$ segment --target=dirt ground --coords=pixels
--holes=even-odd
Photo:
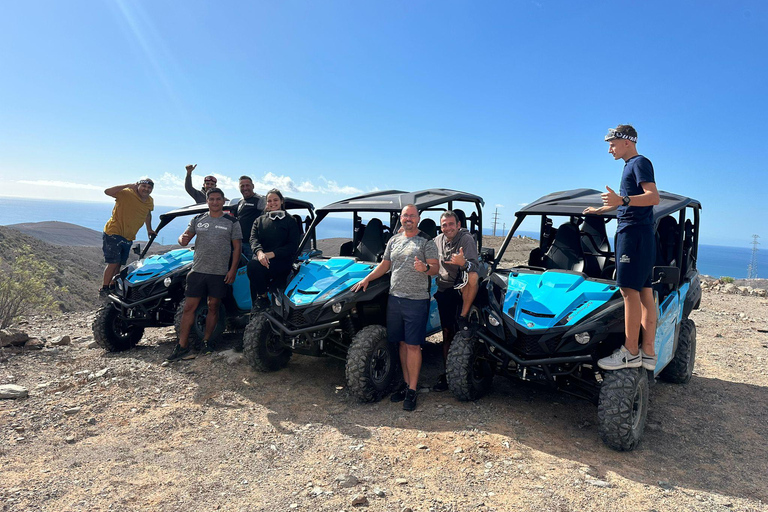
[[[0,354],[0,384],[15,383],[30,389],[28,399],[0,400],[0,511],[132,510],[337,511],[362,508],[373,511],[581,511],[585,510],[696,511],[768,511],[768,426],[768,300],[705,292],[701,309],[692,315],[698,329],[697,368],[689,385],[653,384],[645,437],[636,451],[621,454],[608,448],[598,439],[596,409],[592,404],[533,385],[496,378],[493,393],[473,403],[459,403],[449,392],[420,394],[418,408],[411,414],[387,400],[362,405],[347,395],[343,362],[295,355],[286,369],[273,373],[257,373],[226,347],[237,335],[227,335],[217,354],[165,366],[161,364],[176,343],[171,329],[148,329],[138,348],[116,355],[89,348],[91,315],[83,314],[31,319],[26,331],[37,337],[72,336],[72,345],[34,351],[6,350]],[[440,345],[432,344],[426,350],[422,386],[432,385],[441,369]]]

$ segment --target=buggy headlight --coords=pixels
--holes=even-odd
[[[581,333],[577,333],[574,337],[576,341],[580,344],[584,345],[590,342],[591,337],[589,333],[590,332],[583,332]]]
[[[500,322],[498,318],[492,314],[489,314],[488,319],[489,324],[494,327],[498,327],[500,324]]]
[[[169,276],[170,277],[166,277],[163,281],[163,283],[166,288],[170,287],[170,286],[172,282],[172,278]]]
[[[280,307],[282,303],[280,296],[277,292],[274,296],[274,302],[277,307]]]
[[[333,313],[338,314],[341,312],[343,305],[341,302],[336,302],[338,303],[334,303],[331,308],[333,312]]]

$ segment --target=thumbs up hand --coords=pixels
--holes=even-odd
[[[604,206],[611,208],[619,207],[623,202],[621,197],[613,190],[610,187],[606,186],[607,192],[601,194],[601,198]]]
[[[427,271],[427,267],[425,263],[423,262],[416,256],[415,258],[414,256],[414,269],[419,272],[425,272]]]
[[[459,252],[451,256],[447,263],[455,265],[462,267],[467,263],[466,257],[464,255],[463,248],[459,248]]]

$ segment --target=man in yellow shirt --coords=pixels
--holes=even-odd
[[[151,228],[151,212],[154,207],[153,200],[150,196],[154,186],[152,179],[142,179],[134,184],[118,185],[105,190],[105,194],[115,198],[115,204],[111,217],[105,225],[103,235],[103,249],[106,265],[103,277],[103,286],[100,291],[100,295],[105,296],[109,291],[109,287],[115,275],[119,274],[120,266],[126,264],[133,241],[142,224],[146,225],[148,236],[154,235],[155,231]]]

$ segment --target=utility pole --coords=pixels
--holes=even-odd
[[[757,255],[759,242],[757,240],[760,236],[756,234],[753,234],[752,237],[753,238],[752,245],[753,246],[752,251],[751,261],[748,267],[748,272],[747,279],[758,279],[758,264]]]
[[[506,229],[505,227],[505,223],[503,223],[502,232],[502,237],[506,236],[505,233]]]
[[[498,212],[498,208],[496,208],[493,217],[493,236],[496,236],[496,232],[498,220],[498,216],[499,216]]]

